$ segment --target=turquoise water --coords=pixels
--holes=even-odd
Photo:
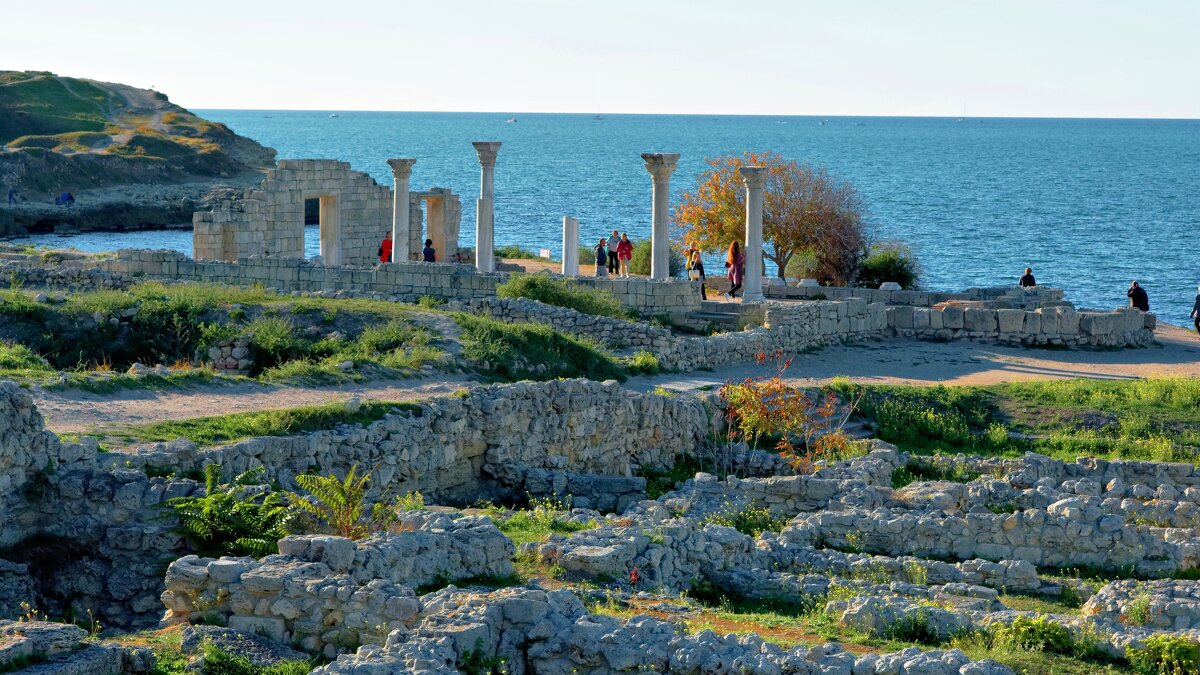
[[[1040,283],[1062,287],[1079,306],[1109,308],[1126,304],[1124,291],[1135,277],[1149,290],[1152,307],[1169,321],[1184,322],[1200,279],[1200,237],[1200,121],[902,118],[605,115],[519,114],[511,124],[507,114],[433,113],[311,112],[202,110],[198,113],[279,150],[279,158],[336,158],[390,186],[389,157],[416,157],[412,188],[450,187],[463,197],[462,243],[472,245],[479,170],[471,140],[503,140],[496,173],[496,242],[560,251],[562,215],[578,216],[585,242],[617,228],[637,237],[649,236],[650,181],[639,156],[643,151],[682,153],[672,185],[673,198],[694,185],[706,157],[745,150],[773,150],[787,157],[821,164],[857,185],[870,208],[878,237],[907,240],[921,259],[926,287],[944,289],[1014,283],[1025,266],[1032,266]],[[189,252],[190,235],[157,232],[137,236]],[[130,235],[120,235],[120,241],[137,246]]]

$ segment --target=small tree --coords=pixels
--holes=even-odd
[[[853,279],[865,244],[866,215],[863,200],[853,185],[830,176],[825,168],[788,160],[775,153],[746,153],[742,157],[726,156],[707,160],[710,168],[699,175],[697,189],[684,193],[675,212],[675,223],[684,240],[706,251],[725,250],[733,240],[743,242],[745,235],[745,189],[738,170],[741,166],[764,166],[768,168],[763,219],[764,255],[776,264],[779,277],[783,279],[792,257],[803,250],[813,257],[812,270],[821,281],[844,286]]]

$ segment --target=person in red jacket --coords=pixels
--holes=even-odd
[[[628,238],[627,233],[622,233],[620,241],[617,247],[617,256],[620,263],[620,273],[622,277],[630,277],[629,267],[632,256],[633,246],[632,242]]]
[[[378,251],[379,261],[382,263],[388,263],[392,261],[393,243],[392,235],[390,231],[386,232]]]

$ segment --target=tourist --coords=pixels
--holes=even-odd
[[[702,300],[706,300],[706,277],[702,259],[699,250],[693,246],[686,250],[687,262],[687,268],[689,271],[689,277],[693,277],[700,281],[700,293]]]
[[[10,188],[7,194],[8,205],[15,205],[17,202],[17,193],[15,188]]]
[[[460,252],[456,251],[452,257],[452,263],[456,264],[460,264],[464,261]]]
[[[727,257],[725,264],[731,286],[729,292],[725,294],[727,299],[731,300],[736,298],[736,292],[741,288],[742,284],[745,261],[745,257],[740,248],[738,241],[734,240],[731,243],[727,253]]]
[[[423,262],[433,263],[436,262],[436,252],[432,245],[432,239],[426,239],[422,250]]]
[[[1138,282],[1134,280],[1127,292],[1130,302],[1130,306],[1134,307],[1144,312],[1149,312],[1148,296],[1145,290],[1139,286]]]
[[[1027,288],[1037,287],[1036,281],[1030,267],[1026,267],[1025,270],[1025,274],[1020,278],[1019,283],[1020,287]]]
[[[595,257],[595,277],[604,277],[608,276],[608,272],[607,263],[609,259],[609,251],[606,239],[601,238],[597,246],[594,247]]]
[[[1199,338],[1200,336],[1200,287],[1198,287],[1196,296],[1191,313],[1191,317],[1194,321],[1194,324]]]
[[[622,233],[617,249],[617,253],[620,265],[620,272],[622,277],[628,278],[631,274],[629,269],[632,256],[633,246],[632,242],[628,238],[627,233]]]
[[[385,233],[377,254],[380,262],[381,263],[387,263],[392,262],[393,244],[392,235],[390,231]]]
[[[607,268],[609,273],[615,276],[619,271],[619,261],[618,254],[619,238],[618,231],[614,229],[612,232],[607,244]]]

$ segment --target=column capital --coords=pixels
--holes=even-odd
[[[501,146],[501,142],[493,142],[477,141],[472,143],[478,155],[479,160],[482,166],[494,166],[496,162],[498,152]]]
[[[641,156],[644,161],[644,167],[652,176],[655,181],[660,181],[668,179],[675,170],[680,157],[680,153],[642,153]]]
[[[394,178],[399,179],[405,179],[410,177],[413,166],[417,160],[413,158],[393,158],[386,161],[393,170]]]
[[[739,170],[745,185],[749,189],[763,189],[766,181],[768,169],[767,167],[753,166],[742,166]]]

